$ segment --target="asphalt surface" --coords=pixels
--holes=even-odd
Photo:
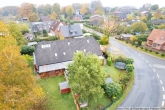
[[[164,65],[165,67],[165,61],[161,60],[151,56],[149,56],[145,54],[138,51],[132,49],[120,43],[113,39],[111,39],[110,42],[118,48],[127,56],[134,59],[135,73],[135,81],[132,89],[129,94],[123,102],[119,107],[160,107],[164,105],[165,97],[165,96],[163,96],[165,93],[164,89],[162,88],[165,88],[164,83],[165,85],[165,70]]]
[[[165,102],[165,60],[161,60],[154,57],[150,56],[138,51],[132,49],[118,42],[114,39],[110,39],[110,43],[117,47],[119,49],[127,56],[134,59],[135,72],[135,76],[133,88],[132,89],[121,105],[118,106],[120,107],[160,107],[164,106]],[[91,30],[93,29],[84,28],[84,29],[89,31],[90,32],[94,32],[99,35],[103,35],[101,33]]]

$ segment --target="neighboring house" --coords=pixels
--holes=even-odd
[[[142,13],[141,11],[141,16],[147,16],[151,13],[148,11],[143,11]]]
[[[51,41],[39,42],[36,46],[36,48],[34,54],[34,66],[37,73],[42,77],[48,77],[52,76],[63,75],[65,70],[66,68],[67,70],[67,65],[74,61],[72,61],[74,54],[75,53],[79,51],[84,51],[82,52],[87,53],[89,52],[93,54],[96,54],[101,60],[102,56],[102,52],[98,43],[93,37],[85,38],[85,37],[83,38],[75,39],[59,40]]]
[[[154,19],[150,21],[152,25],[160,25],[165,23],[165,20],[163,19]]]
[[[74,21],[82,21],[83,19],[82,15],[78,14],[80,15],[74,15],[72,19]]]
[[[103,24],[104,22],[104,17],[99,15],[94,15],[90,17],[90,25],[95,26],[99,26]]]
[[[40,21],[44,22],[48,21],[52,21],[51,20],[48,16],[45,16],[41,15],[40,17]]]
[[[24,17],[20,20],[23,22],[28,22],[28,18],[26,17]]]
[[[147,39],[147,45],[150,46],[155,49],[160,50],[165,50],[165,31],[163,30],[157,29],[153,29],[153,30],[150,34]]]
[[[50,26],[52,25],[53,21],[46,21],[44,22],[31,22],[30,25],[31,30],[31,34],[40,33],[42,34],[43,30],[46,30],[48,34],[50,31]]]
[[[121,34],[120,38],[126,40],[130,40],[130,37],[134,36],[131,34]]]
[[[124,10],[118,11],[120,10],[115,10],[113,13],[113,15],[119,18],[123,21],[125,21],[127,19],[127,15],[131,13],[130,12],[129,10]]]
[[[57,20],[55,21],[54,21],[50,27],[50,33],[55,36],[55,35],[59,35],[60,33],[60,27],[64,25],[66,25],[63,21],[63,23]]]
[[[128,25],[131,25],[136,22],[140,22],[142,20],[132,20],[128,22]]]
[[[25,33],[24,36],[28,41],[34,40],[34,35],[29,33]]]
[[[64,26],[64,25],[60,27],[60,37],[64,37],[64,39],[75,38],[79,38],[84,37],[83,34],[82,30],[79,24],[74,24],[72,25]]]
[[[27,46],[28,45],[29,46],[33,46],[37,45],[37,42],[28,42]]]

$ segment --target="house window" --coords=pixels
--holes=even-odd
[[[157,45],[160,46],[160,44]]]

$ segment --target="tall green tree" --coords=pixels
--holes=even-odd
[[[152,5],[150,9],[154,11],[158,9],[159,9],[159,5],[155,4],[153,5]]]
[[[132,27],[134,33],[135,32],[145,32],[148,28],[146,24],[147,23],[141,22],[136,22],[134,23],[133,23],[131,27]]]
[[[60,7],[61,6],[57,3],[53,4],[51,12],[53,13],[54,11],[57,15],[57,17],[59,17],[61,12]]]
[[[105,78],[103,73],[101,69],[101,62],[96,55],[91,55],[93,54],[87,53],[85,56],[83,52],[79,52],[74,54],[73,63],[69,64],[68,68],[69,74],[69,81],[71,88],[75,94],[76,93],[79,94],[79,100],[83,101],[87,101],[89,104],[94,101],[96,101],[98,97],[102,97],[103,93],[104,93],[102,88],[101,87],[101,86],[104,82]]]

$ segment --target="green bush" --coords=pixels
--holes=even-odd
[[[107,60],[107,65],[110,66],[111,66],[112,62],[111,58],[109,56]]]
[[[100,40],[100,36],[95,33],[91,33],[93,37],[97,40]]]
[[[116,58],[115,61],[116,62],[125,62],[126,60],[126,58],[122,56],[120,56]]]
[[[148,51],[152,52],[152,50],[150,50]]]
[[[133,64],[127,64],[126,67],[126,71],[129,73],[133,72],[134,68]]]
[[[141,46],[142,44],[142,40],[138,40],[138,45]]]
[[[47,32],[44,28],[43,32],[43,36],[46,37],[48,36]]]
[[[49,36],[48,39],[48,41],[58,40],[58,38],[53,36]]]
[[[165,55],[165,54],[161,53],[163,54],[160,55],[164,57]]]
[[[104,36],[100,36],[102,37],[100,38],[103,45],[105,45],[109,43],[109,39],[106,35],[102,35]]]
[[[148,51],[147,47],[146,49],[145,47],[145,51]]]
[[[128,43],[128,41],[125,42]]]
[[[135,61],[131,58],[126,58],[125,61],[126,64],[133,64],[134,62]]]
[[[138,39],[139,40],[143,41],[147,41],[147,39],[149,35],[147,34],[140,34],[142,35],[137,35]]]
[[[27,46],[22,46],[20,53],[23,55],[25,54],[32,55],[34,51],[34,47],[33,46],[29,46],[25,45]]]
[[[87,31],[83,29],[82,30],[83,33],[87,33]]]
[[[136,45],[136,48],[140,46],[138,45]]]
[[[140,48],[143,49],[142,45]]]
[[[154,53],[158,54],[160,53],[156,52]]]

